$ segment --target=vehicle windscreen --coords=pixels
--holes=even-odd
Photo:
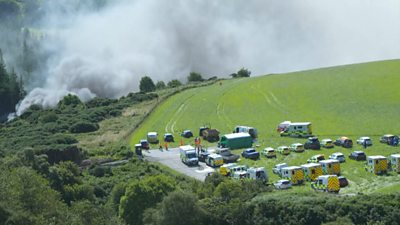
[[[188,153],[187,156],[189,158],[196,158],[197,157],[196,153]]]

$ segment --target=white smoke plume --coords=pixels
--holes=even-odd
[[[208,76],[226,76],[243,67],[249,68],[253,75],[300,70],[312,68],[377,60],[400,58],[400,0],[323,0],[319,1],[307,0],[300,1],[258,0],[251,1],[239,0],[118,0],[99,11],[85,11],[74,14],[68,13],[59,14],[55,3],[49,8],[47,17],[42,26],[48,36],[44,47],[55,54],[49,61],[46,82],[41,86],[31,91],[18,107],[16,114],[20,115],[30,104],[38,104],[48,107],[55,105],[66,93],[75,93],[84,101],[96,96],[115,98],[138,89],[138,82],[142,76],[149,75],[154,81],[177,79],[183,80],[192,70]]]

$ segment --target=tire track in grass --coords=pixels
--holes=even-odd
[[[179,120],[180,117],[187,108],[187,103],[194,95],[198,94],[198,92],[190,95],[185,99],[183,101],[176,112],[173,115],[168,122],[165,127],[165,130],[167,133],[169,129],[172,132],[170,133],[175,133],[174,127],[175,129],[176,124]]]
[[[268,104],[269,105],[277,110],[282,112],[287,113],[287,111],[281,108],[276,102],[271,100],[269,96],[267,94],[260,90],[260,86],[254,87],[256,86],[251,86],[252,89],[259,93],[263,96],[265,100]]]
[[[183,107],[180,107],[178,110],[177,118],[172,125],[171,128],[172,133],[175,133],[175,129],[174,129],[177,122],[180,117],[187,108],[187,105],[186,104],[182,104]]]
[[[274,92],[269,92],[269,93],[272,98],[273,102],[275,102],[275,103],[283,112],[288,113],[288,107],[279,101],[279,99],[272,93]]]

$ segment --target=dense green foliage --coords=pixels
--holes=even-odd
[[[163,81],[158,81],[156,84],[156,88],[157,90],[161,90],[166,88],[165,82]]]
[[[6,69],[6,66],[3,58],[1,48],[0,51],[0,122],[2,121],[2,117],[6,116],[4,115],[15,111],[15,106],[21,99],[24,95],[24,91],[22,85],[22,81],[19,80],[16,74],[13,70],[9,73]]]
[[[182,84],[179,80],[175,79],[172,80],[167,83],[167,86],[171,88],[175,88],[181,86]]]
[[[234,73],[229,76],[233,76],[231,77],[235,78],[250,77],[251,73],[251,71],[247,69],[243,68],[242,68],[236,73]]]
[[[191,72],[187,78],[188,80],[188,82],[199,82],[204,81],[204,80],[201,74],[199,74],[201,73]]]
[[[77,141],[73,134],[78,133],[96,131],[99,127],[98,122],[110,118],[121,115],[124,108],[146,101],[157,98],[157,94],[145,94],[138,93],[134,94],[130,94],[117,100],[95,98],[86,103],[82,103],[77,96],[71,95],[65,96],[63,100],[58,103],[57,107],[50,109],[43,109],[36,105],[31,106],[27,111],[18,118],[9,123],[4,124],[0,128],[0,148],[6,153],[12,153],[24,151],[25,149],[30,148],[37,154],[46,154],[50,163],[69,160],[79,163],[84,157],[84,152],[76,146]]]
[[[151,92],[155,91],[156,89],[156,87],[153,81],[150,77],[146,76],[145,76],[141,78],[139,85],[140,91],[144,93]]]

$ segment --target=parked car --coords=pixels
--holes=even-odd
[[[167,142],[174,142],[174,138],[172,134],[170,133],[166,133],[164,136],[164,141]]]
[[[276,158],[276,154],[275,150],[271,147],[269,147],[265,148],[262,152],[262,156],[263,155],[268,158]]]
[[[358,144],[365,146],[372,146],[372,140],[368,137],[361,137],[356,141],[357,143]]]
[[[143,140],[140,140],[140,144],[143,150],[144,149],[149,150],[150,148],[149,142],[145,139],[141,139]]]
[[[248,148],[244,150],[243,149],[242,155],[241,153],[242,157],[250,159],[259,159],[260,154],[259,154],[258,150],[257,152],[254,148]]]
[[[366,156],[364,152],[362,151],[356,151],[352,152],[349,156],[349,158],[355,160],[359,161],[363,161],[366,160]]]
[[[237,161],[240,157],[241,156],[231,153],[231,152],[229,148],[217,148],[215,152],[216,153],[222,156],[223,158],[224,163],[233,163]]]
[[[325,139],[321,140],[321,146],[325,148],[333,148],[334,146],[333,141],[330,139]]]
[[[397,135],[387,134],[386,134],[381,137],[380,136],[380,141],[381,143],[385,143],[389,145],[396,146],[399,144],[399,138]]]
[[[304,145],[300,143],[295,143],[290,146],[290,150],[296,152],[301,153],[299,152],[304,152]]]
[[[309,137],[307,141],[304,145],[304,148],[307,149],[319,150],[321,146],[318,138],[316,137]]]
[[[345,157],[343,153],[337,152],[332,154],[329,156],[329,159],[332,159],[337,160],[341,163],[345,162]]]
[[[337,146],[341,146],[345,148],[352,148],[353,144],[352,140],[347,137],[342,137],[338,139],[333,143]]]
[[[315,155],[308,159],[307,162],[308,163],[318,163],[320,161],[325,160],[325,156],[322,154],[317,154],[319,155]]]
[[[344,187],[348,186],[348,184],[349,184],[347,179],[345,178],[347,177],[341,176],[338,177],[339,181],[339,184],[341,188]]]
[[[279,180],[272,185],[274,185],[276,189],[286,189],[291,188],[292,185],[290,181],[288,180]]]
[[[284,155],[288,155],[290,154],[290,150],[289,147],[285,146],[280,146],[277,148],[277,152]]]
[[[184,130],[181,134],[181,136],[185,138],[189,138],[193,137],[193,134],[191,130]]]
[[[202,147],[198,154],[199,161],[201,162],[205,162],[206,158],[211,154],[215,153],[217,151],[214,149],[204,149]]]
[[[158,137],[158,136],[157,132],[148,132],[147,136],[147,140],[149,143],[156,144],[159,142]]]

